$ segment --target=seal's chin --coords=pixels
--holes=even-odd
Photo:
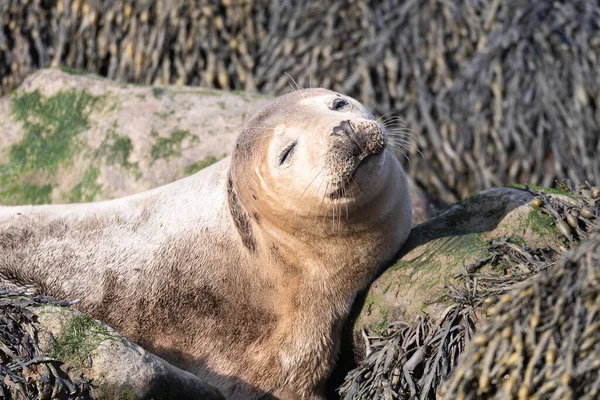
[[[339,179],[337,184],[334,186],[334,190],[329,194],[330,200],[336,200],[350,197],[354,197],[356,193],[353,189],[353,187],[358,185],[355,178],[358,173],[368,167],[371,162],[376,158],[381,156],[381,154],[368,154],[356,161],[353,169],[347,174],[347,177],[343,177]]]

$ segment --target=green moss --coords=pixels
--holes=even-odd
[[[468,196],[459,202],[459,204],[466,206],[479,202],[481,198],[481,195],[479,193],[472,195]]]
[[[166,90],[163,88],[157,87],[153,87],[152,90],[153,95],[158,99],[159,99],[165,94]]]
[[[117,164],[127,169],[138,169],[138,163],[131,163],[128,161],[130,154],[133,149],[133,144],[130,138],[123,135],[119,135],[116,131],[116,126],[114,125],[107,133],[103,141],[96,151],[95,158],[103,158],[107,164],[113,165]]]
[[[101,387],[103,388],[95,388],[93,392],[94,398],[97,400],[131,400],[136,399],[136,395],[132,388],[128,387],[114,388]],[[156,400],[151,397],[147,400]],[[103,379],[101,375],[101,379]]]
[[[159,159],[167,159],[173,157],[177,157],[181,155],[183,140],[189,137],[191,138],[192,143],[197,143],[199,140],[196,135],[191,135],[190,131],[177,129],[177,130],[172,131],[169,137],[162,137],[154,130],[152,130],[151,135],[155,139],[155,143],[151,149],[151,158],[153,162]]]
[[[225,102],[217,102],[217,103],[221,110],[225,110],[226,106],[225,108]]]
[[[88,316],[82,314],[76,315],[70,319],[65,327],[63,327],[61,334],[56,338],[56,342],[51,353],[51,356],[78,367],[82,367],[91,352],[97,349],[100,344],[107,340],[114,340],[114,338],[105,328]]]
[[[70,192],[67,197],[68,201],[72,203],[81,202],[89,202],[95,200],[96,196],[101,193],[102,185],[96,182],[99,175],[99,169],[90,166],[86,171],[82,179]]]
[[[22,141],[10,147],[10,161],[18,168],[29,170],[44,170],[50,173],[55,173],[59,165],[71,162],[78,145],[77,136],[89,126],[88,115],[101,97],[93,96],[86,92],[73,89],[66,92],[60,92],[49,98],[42,97],[38,91],[14,95],[12,99],[12,113],[15,119],[23,123],[25,135]]]
[[[522,247],[527,245],[523,237],[521,236],[514,235],[506,237],[500,238],[501,237],[495,238],[492,240],[497,240],[504,239],[509,243],[517,245]]]
[[[534,185],[526,185],[530,188],[534,190],[549,194],[563,195],[567,195],[568,196],[573,197],[571,193],[567,191],[557,188],[552,188],[542,187]],[[512,184],[506,185],[506,187],[523,190],[526,186],[524,184],[520,184],[514,183]]]
[[[187,176],[199,171],[219,161],[219,158],[218,158],[214,156],[210,155],[197,162],[187,166],[184,170],[185,176]]]
[[[472,233],[470,234],[448,237],[439,239],[427,247],[425,252],[412,261],[413,267],[411,274],[411,279],[416,279],[416,275],[427,277],[424,279],[419,279],[419,287],[417,291],[427,293],[437,286],[441,288],[447,283],[448,273],[439,273],[439,271],[457,270],[461,267],[471,262],[476,258],[483,254],[483,248],[487,244],[480,233]],[[440,257],[443,256],[443,263]]]
[[[550,215],[545,214],[541,213],[537,207],[531,206],[532,210],[527,214],[527,218],[525,220],[525,229],[529,228],[540,237],[544,237],[546,235],[556,235],[558,231],[555,225],[554,220]]]
[[[75,156],[84,146],[78,135],[89,127],[88,115],[95,107],[104,105],[104,97],[91,95],[85,91],[72,90],[59,92],[53,96],[46,98],[37,90],[30,93],[17,90],[12,96],[12,117],[23,124],[24,135],[22,140],[8,148],[8,163],[0,166],[0,202],[14,204],[31,203],[32,199],[38,204],[49,199],[49,185],[44,185],[37,190],[31,182],[39,176],[52,177],[57,171],[59,167],[71,165]]]
[[[272,98],[268,95],[267,95],[255,92],[247,92],[243,90],[235,90],[230,93],[242,97],[245,101],[249,102],[251,100],[267,99]]]
[[[157,112],[155,115],[160,118],[162,119],[166,119],[171,116],[175,113],[175,110],[168,110],[170,111],[161,112]]]
[[[219,96],[222,94],[218,92],[213,90],[200,89],[202,90],[196,90],[193,92],[200,95],[209,96]]]
[[[69,67],[65,66],[60,66],[59,69],[63,72],[72,75],[85,75],[85,72],[79,69]]]
[[[380,307],[379,311],[380,317],[381,315],[381,320],[373,326],[373,332],[379,336],[383,336],[385,333],[389,324],[389,311],[390,310],[385,307]]]
[[[131,389],[127,388],[122,388],[117,396],[117,399],[120,400],[133,400],[136,398],[135,394]]]
[[[0,191],[0,197],[2,203],[9,204],[47,204],[51,202],[51,195],[54,185],[50,184],[42,185],[38,185],[21,182],[9,182],[5,184]],[[2,178],[0,175],[0,182],[2,182]]]

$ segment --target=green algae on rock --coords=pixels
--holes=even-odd
[[[87,92],[72,90],[61,91],[50,97],[43,97],[37,89],[30,93],[18,91],[11,96],[12,114],[16,121],[22,124],[24,134],[20,141],[11,145],[8,149],[8,162],[0,167],[0,203],[27,203],[38,204],[47,201],[54,184],[37,185],[33,182],[41,177],[51,178],[63,166],[72,166],[76,153],[84,147],[80,134],[89,127],[89,115],[104,99],[99,96],[94,96]]]
[[[227,155],[223,155],[223,157],[219,158],[218,158],[214,156],[208,156],[203,159],[188,166],[184,168],[184,174],[187,176],[199,171],[215,163],[226,156]]]
[[[523,190],[508,188],[498,188],[488,190],[459,202],[437,216],[415,227],[403,248],[401,257],[377,278],[366,295],[363,308],[357,320],[355,329],[369,328],[373,325],[380,323],[383,310],[392,321],[401,318],[411,320],[424,310],[433,315],[445,305],[430,303],[443,293],[445,285],[466,266],[482,255],[486,244],[493,239],[516,236],[522,238],[530,247],[545,243],[558,243],[558,239],[551,237],[557,235],[558,231],[554,225],[547,226],[547,220],[542,216],[533,218],[530,213],[539,213],[528,204],[534,199],[533,195]]]
[[[153,162],[159,159],[168,159],[174,157],[180,157],[182,153],[182,144],[185,139],[188,139],[190,146],[198,143],[199,139],[197,135],[192,135],[189,130],[176,129],[170,133],[168,137],[163,137],[154,129],[149,135],[154,138],[155,142],[151,149],[151,158]]]
[[[138,85],[121,85],[96,76],[66,73],[56,69],[41,70],[28,78],[20,88],[0,101],[0,129],[3,133],[3,139],[0,143],[0,204],[9,205],[94,201],[121,197],[153,188],[174,181],[215,162],[232,149],[238,133],[248,115],[252,115],[269,101],[268,96],[255,97],[199,88],[157,87]]]

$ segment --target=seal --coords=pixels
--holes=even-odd
[[[6,207],[0,208],[0,284],[69,300],[82,299],[76,307],[120,331],[143,347],[219,388],[229,398],[324,399],[324,385],[336,361],[342,326],[356,295],[399,250],[411,230],[411,197],[405,173],[388,143],[386,129],[356,100],[325,89],[303,89],[279,97],[251,119],[238,137],[233,155],[187,178],[149,191],[116,200],[85,204]]]

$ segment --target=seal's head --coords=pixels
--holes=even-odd
[[[232,162],[232,174],[235,187],[244,194],[243,204],[259,214],[264,211],[279,218],[321,216],[345,217],[380,194],[386,185],[393,185],[390,169],[403,169],[392,151],[387,151],[387,135],[384,127],[378,123],[364,106],[353,98],[326,89],[305,89],[292,92],[277,99],[269,106],[250,120],[238,139]]]

